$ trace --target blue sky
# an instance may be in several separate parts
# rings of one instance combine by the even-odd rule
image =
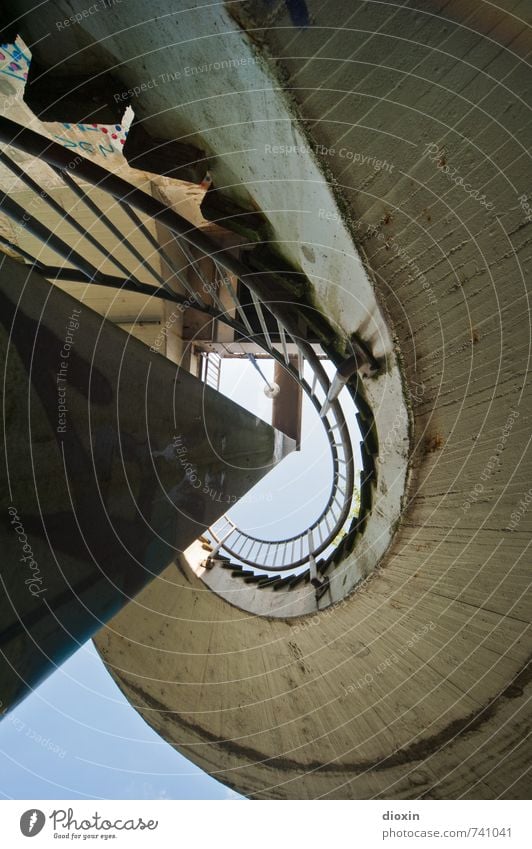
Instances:
[[[239,797],[189,762],[160,738],[129,704],[106,670],[91,642],[84,645],[17,708],[0,722],[1,771],[0,788],[3,798],[28,799],[227,799]]]
[[[237,799],[242,798],[197,768],[161,739],[129,704],[105,668],[90,641],[84,645],[17,708],[0,723],[0,792],[4,798],[25,799]],[[253,503],[236,507],[232,515],[246,527],[268,535],[293,533],[315,519],[330,486],[330,462],[321,423],[309,404],[304,404],[302,452],[287,458],[252,491],[259,498],[262,487],[273,496],[271,501],[261,500],[259,512]],[[271,418],[271,401],[264,396],[262,380],[249,362],[225,361],[222,372],[222,391],[267,421]],[[264,363],[263,370],[270,380],[273,373],[273,363]],[[294,500],[295,489],[302,497]]]
[[[250,491],[231,511],[231,517],[240,526],[255,535],[268,539],[287,537],[305,529],[320,513],[330,491],[332,469],[327,440],[320,420],[305,395],[303,407],[303,435],[301,451],[292,453]],[[251,364],[236,360],[228,360],[223,365],[220,389],[229,397],[266,421],[271,422],[271,402],[263,392],[265,384]],[[268,380],[273,380],[273,362],[260,360],[261,369]]]

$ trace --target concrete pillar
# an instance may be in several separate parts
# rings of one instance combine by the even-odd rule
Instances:
[[[273,466],[278,441],[274,429],[208,387],[40,277],[4,255],[0,268],[0,344],[4,390],[3,417],[5,446],[1,469],[2,562],[0,706],[3,712],[21,698],[166,567],[221,514]]]
[[[300,386],[279,362],[275,362],[273,379],[280,389],[278,396],[273,400],[272,409],[272,426],[294,439],[299,450],[301,439],[302,415],[302,390]],[[291,355],[290,360],[292,366],[297,367],[297,357]]]

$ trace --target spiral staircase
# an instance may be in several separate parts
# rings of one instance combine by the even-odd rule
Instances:
[[[158,0],[147,15],[141,3],[129,2],[127,28],[120,5],[71,29],[52,49],[41,37],[55,22],[18,1],[19,33],[34,49],[25,99],[44,121],[118,121],[127,102],[136,114],[124,152],[131,166],[189,182],[213,179],[202,203],[202,215],[238,236],[240,252],[224,249],[178,213],[84,157],[70,175],[71,153],[2,118],[2,164],[23,180],[10,149],[21,149],[46,162],[82,201],[82,178],[112,196],[133,223],[136,239],[153,239],[150,221],[159,220],[177,239],[185,264],[165,258],[172,274],[158,281],[141,256],[147,276],[129,274],[127,262],[108,275],[88,263],[8,198],[3,213],[34,228],[35,238],[61,258],[55,265],[10,243],[5,246],[50,281],[81,280],[179,304],[193,298],[194,309],[231,327],[277,361],[304,390],[326,430],[333,472],[329,497],[319,516],[300,534],[269,541],[222,517],[100,631],[94,641],[110,672],[133,706],[164,739],[225,784],[252,798],[529,798],[530,516],[523,503],[530,479],[529,310],[530,216],[523,200],[530,177],[530,107],[526,75],[531,23],[522,4],[334,3],[306,2],[304,21],[294,22],[292,4],[253,1],[177,8]],[[211,304],[187,289],[186,266],[201,274],[198,256],[214,260],[217,284]],[[357,482],[349,426],[356,416],[360,427],[362,466]],[[260,330],[253,330],[233,280],[247,286]],[[361,495],[356,517],[350,515],[356,485]],[[324,357],[335,365],[333,380],[323,368]],[[286,345],[297,348],[295,366]]]

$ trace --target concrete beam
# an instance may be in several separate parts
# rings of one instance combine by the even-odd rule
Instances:
[[[276,462],[279,441],[273,428],[158,355],[120,329],[6,256],[0,266],[0,350],[3,364],[5,448],[1,469],[2,561],[0,706],[5,712],[162,571],[225,510],[256,483]]]

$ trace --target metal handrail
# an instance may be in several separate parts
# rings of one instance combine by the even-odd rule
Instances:
[[[151,244],[155,241],[133,209],[163,224],[174,234],[189,265],[178,269],[162,247],[157,247],[188,297],[184,297],[146,263],[158,286],[138,280],[133,275],[123,278],[110,276],[95,268],[80,254],[67,245],[31,214],[5,195],[0,203],[0,208],[75,268],[45,266],[25,251],[19,251],[25,261],[49,279],[69,279],[122,288],[193,307],[230,326],[243,337],[261,346],[299,383],[319,415],[324,409],[324,399],[331,398],[331,383],[312,346],[292,333],[283,320],[282,305],[264,302],[256,283],[254,272],[232,254],[220,247],[200,230],[159,201],[79,154],[73,172],[70,154],[58,144],[5,118],[0,118],[0,141],[34,155],[51,166],[80,200],[92,203],[81,186],[74,180],[72,173],[113,197]],[[327,402],[327,410],[322,419],[329,444],[333,468],[331,488],[327,502],[319,517],[303,532],[278,540],[263,540],[240,529],[225,515],[209,529],[216,553],[224,552],[239,562],[270,573],[284,572],[304,566],[327,549],[345,526],[351,507],[354,484],[354,468],[351,442],[342,407],[336,397]],[[189,266],[203,279],[189,246],[212,259],[218,272],[218,285],[226,288],[240,320],[228,316],[219,298],[213,297],[215,307],[205,302],[183,277]],[[240,279],[250,291],[262,332],[255,334],[239,301],[227,273]],[[20,167],[3,152],[0,160],[31,189],[54,208],[55,201],[35,183],[22,177]],[[279,330],[281,352],[273,344],[265,318],[265,310],[273,314]],[[91,236],[89,241],[118,268],[114,256]],[[298,349],[297,366],[292,365],[287,352],[287,340]],[[311,386],[304,377],[305,361],[314,373]],[[139,252],[125,239],[120,240],[138,260]],[[116,237],[117,229],[106,217],[104,223]],[[6,242],[12,250],[18,250],[16,245]],[[227,522],[234,529],[227,535]],[[310,550],[309,539],[317,540]],[[276,561],[282,549],[282,563]],[[253,560],[250,554],[259,546]],[[324,397],[320,400],[317,393],[321,390]]]
[[[343,527],[349,515],[354,484],[354,467],[350,440],[342,409],[337,401],[331,405],[331,411],[338,417],[334,425],[330,424],[328,417],[322,419],[330,447],[333,463],[333,471],[331,488],[328,500],[319,517],[309,527],[297,534],[274,541],[266,540],[238,530],[226,513],[209,530],[215,543],[219,543],[223,532],[224,521],[232,524],[238,533],[237,540],[226,540],[223,547],[226,552],[237,559],[241,563],[272,572],[280,572],[300,567],[308,562],[308,557],[310,553],[316,557],[325,551]],[[241,555],[243,545],[237,550],[237,541],[243,538],[266,545],[266,552],[273,543],[280,547],[288,544],[306,540],[309,530],[319,530],[320,540],[307,555],[294,558],[280,566],[272,565],[265,556],[262,563]],[[307,382],[298,378],[297,373],[291,369],[291,373],[294,379],[298,380],[319,415],[322,404],[316,396],[311,393],[311,388]],[[345,495],[341,509],[334,517],[332,527],[326,526],[326,534],[322,537],[320,530],[327,521],[337,501],[339,491]],[[342,446],[347,454],[344,460],[338,454],[335,430],[338,426],[345,437]],[[318,358],[315,363],[321,368]]]

